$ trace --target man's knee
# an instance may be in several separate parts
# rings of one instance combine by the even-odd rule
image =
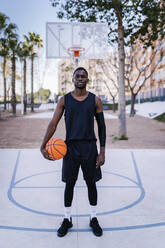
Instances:
[[[86,180],[85,180],[87,187],[91,187],[89,188],[93,187],[96,187],[96,182],[92,180],[88,179]]]
[[[76,181],[69,181],[71,182],[66,182],[65,189],[73,189],[76,183]]]

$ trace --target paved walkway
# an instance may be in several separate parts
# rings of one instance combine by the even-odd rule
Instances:
[[[106,150],[106,162],[102,169],[103,179],[97,183],[98,191],[98,219],[104,231],[103,237],[95,237],[89,227],[89,214],[90,210],[87,198],[87,191],[80,171],[79,178],[76,185],[72,210],[73,222],[73,227],[66,237],[61,238],[57,237],[56,232],[63,218],[63,195],[64,185],[61,181],[61,160],[54,162],[45,160],[41,155],[38,149],[0,149],[0,190],[0,247],[5,248],[30,248],[34,247],[41,248],[85,248],[83,247],[95,248],[99,247],[106,248],[164,248],[165,240],[165,195],[164,191],[165,183],[164,177],[165,171],[164,162],[165,154],[165,150],[128,150],[112,149]]]
[[[32,114],[25,116],[24,117],[24,118],[28,118],[43,119],[52,118],[54,113],[51,111],[52,112],[47,111],[49,112],[37,113],[34,114],[30,115]],[[118,119],[117,115],[113,115],[108,113],[104,113],[105,120],[106,119]]]
[[[157,101],[153,102],[148,102],[142,103],[138,104],[140,103],[135,104],[135,110],[137,115],[143,116],[151,119],[156,117],[164,113],[165,113],[165,101]],[[130,109],[131,107],[132,106],[128,105],[126,107],[126,112],[129,113],[130,113]]]

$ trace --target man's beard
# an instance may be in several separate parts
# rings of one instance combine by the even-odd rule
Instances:
[[[76,85],[75,84],[75,88],[82,89],[86,88],[86,84],[80,86]]]

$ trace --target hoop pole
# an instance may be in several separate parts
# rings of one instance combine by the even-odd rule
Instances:
[[[79,58],[75,58],[74,61],[75,59],[75,70],[78,66],[79,62]]]

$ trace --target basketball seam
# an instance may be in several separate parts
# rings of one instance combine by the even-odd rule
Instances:
[[[58,140],[62,140],[60,139],[53,138],[56,139],[54,143],[52,144],[55,144]]]
[[[54,160],[56,159],[54,158],[52,148],[53,144],[51,144],[51,150],[50,148],[51,152],[51,155]]]
[[[52,150],[53,139],[52,141],[51,139],[49,145],[48,143],[50,150],[50,154],[51,158],[55,159],[54,158]]]
[[[61,147],[66,147],[66,145],[58,144],[57,145]]]
[[[54,145],[56,144],[54,143],[53,145],[55,150],[61,155],[64,156],[64,154],[62,154]]]

